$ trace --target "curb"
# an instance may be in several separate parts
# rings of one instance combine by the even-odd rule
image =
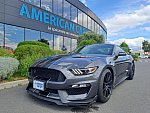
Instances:
[[[11,88],[24,85],[28,84],[28,79],[24,79],[26,80],[21,80],[9,82],[0,84],[0,90]]]

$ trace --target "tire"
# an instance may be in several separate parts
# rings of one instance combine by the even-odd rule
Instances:
[[[106,103],[110,98],[112,93],[113,83],[113,75],[109,69],[107,69],[103,71],[101,77],[100,75],[99,86],[98,95],[97,102],[104,103]]]
[[[129,73],[127,80],[133,80],[135,71],[135,65],[136,64],[132,63]]]

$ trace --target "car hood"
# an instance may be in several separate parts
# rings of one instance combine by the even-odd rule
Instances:
[[[102,55],[84,55],[78,54],[74,54],[72,55],[58,55],[50,57],[45,58],[38,61],[31,66],[32,67],[40,67],[47,68],[52,67],[57,65],[58,66],[69,68],[82,68],[86,67],[90,64],[93,63],[94,66],[94,61],[95,63],[98,59],[104,61],[106,58],[106,56]]]

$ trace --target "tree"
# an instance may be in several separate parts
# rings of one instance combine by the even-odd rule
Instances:
[[[129,53],[130,51],[130,49],[127,43],[123,42],[122,42],[120,46],[125,52]]]
[[[150,43],[148,41],[144,40],[142,43],[142,48],[144,51],[145,52],[150,52]]]
[[[93,32],[87,32],[79,36],[78,40],[77,44],[78,42],[78,46],[83,40],[93,40],[97,42],[95,43],[104,43],[105,42],[104,37],[103,35],[100,35]]]
[[[94,40],[84,40],[80,42],[78,46],[79,47],[87,45],[95,44],[98,43]]]

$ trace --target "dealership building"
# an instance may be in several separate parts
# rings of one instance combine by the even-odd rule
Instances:
[[[88,8],[78,0],[0,0],[0,46],[8,47],[14,49],[16,48],[18,43],[23,41],[36,40],[44,39],[48,40],[50,44],[50,48],[57,50],[62,50],[63,45],[64,46],[66,47],[68,52],[73,50],[76,48],[77,44],[77,40],[78,36],[86,32],[91,31],[92,31],[98,34],[102,34],[106,40],[107,36],[107,30],[105,26],[101,20]]]

